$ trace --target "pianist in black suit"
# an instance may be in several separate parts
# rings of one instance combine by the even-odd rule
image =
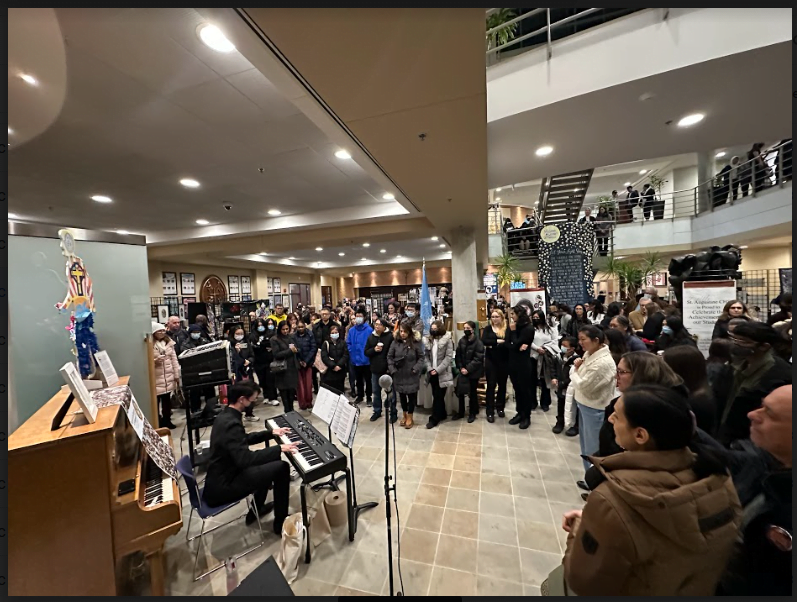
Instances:
[[[259,444],[283,434],[291,430],[286,428],[256,432],[247,434],[244,427],[242,417],[247,408],[256,401],[261,388],[249,380],[235,385],[228,391],[229,405],[216,419],[212,429],[210,443],[210,458],[204,492],[204,500],[213,507],[240,500],[249,494],[253,494],[260,517],[272,510],[265,502],[269,489],[274,489],[274,532],[279,535],[284,521],[288,514],[289,501],[290,465],[281,459],[281,453],[295,453],[296,444],[274,446],[255,451],[250,450],[250,445]],[[245,520],[248,525],[258,519],[251,510]]]

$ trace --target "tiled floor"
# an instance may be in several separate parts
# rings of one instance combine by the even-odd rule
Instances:
[[[513,412],[489,425],[482,414],[474,424],[446,421],[434,430],[425,429],[426,412],[416,412],[417,426],[410,430],[396,427],[397,488],[400,529],[393,513],[394,564],[397,555],[396,534],[401,533],[401,572],[405,595],[539,595],[539,585],[562,558],[566,536],[560,525],[563,511],[584,506],[575,482],[583,476],[577,438],[553,435],[550,430],[556,415],[535,410],[530,429],[523,431],[506,424]],[[361,515],[355,542],[350,543],[343,527],[316,548],[310,565],[300,564],[299,576],[292,586],[297,595],[388,594],[386,534],[384,502],[384,421],[369,423],[370,409],[363,407],[355,444],[355,465],[358,502],[377,501],[380,506]],[[185,538],[189,503],[184,495],[184,530],[166,543],[166,570],[171,595],[227,595],[228,585],[224,568],[196,584],[190,578],[197,541],[187,544]],[[215,564],[257,542],[257,527],[246,527],[242,519],[206,537],[206,547],[200,552],[199,568]],[[279,538],[270,532],[271,518],[266,518],[267,544],[238,561],[238,579],[242,579],[280,547]],[[282,413],[281,407],[257,407],[258,423],[246,423],[248,431],[262,429],[264,418]],[[292,485],[291,512],[299,511],[298,483]],[[215,526],[243,512],[242,506],[208,525]],[[172,432],[178,446],[181,429]],[[197,533],[199,526],[195,519],[191,534]],[[399,572],[395,570],[396,590],[399,586]]]

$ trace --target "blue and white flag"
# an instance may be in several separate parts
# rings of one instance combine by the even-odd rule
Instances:
[[[425,261],[423,262],[422,283],[420,298],[420,315],[424,325],[424,335],[429,335],[430,327],[433,317],[431,299],[427,279]]]

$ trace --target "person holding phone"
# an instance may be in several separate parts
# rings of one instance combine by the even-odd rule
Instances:
[[[516,415],[509,421],[509,425],[519,425],[519,429],[529,429],[534,393],[533,388],[536,384],[536,375],[533,370],[530,352],[530,348],[534,338],[534,332],[529,315],[525,307],[520,304],[510,310],[510,323],[508,335],[509,357],[508,368],[510,378],[515,391],[516,405]]]

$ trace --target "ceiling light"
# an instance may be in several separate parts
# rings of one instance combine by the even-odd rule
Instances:
[[[125,230],[117,230],[117,233],[121,235],[129,235],[130,233],[129,231]]]
[[[738,248],[742,249],[746,249],[749,248],[748,245],[743,245]]]
[[[396,258],[400,259],[404,256],[401,255],[397,255]]]
[[[368,261],[368,259],[366,258],[361,258],[361,261]]]
[[[197,188],[201,185],[200,184],[199,182],[193,179],[187,178],[185,178],[180,180],[180,184],[188,188]]]
[[[297,259],[293,256],[287,258],[290,260],[294,260]]]
[[[259,255],[263,256],[267,256],[269,254],[266,252],[260,252]]]
[[[444,244],[440,244],[439,246],[440,248],[444,248],[447,246]]]
[[[678,123],[678,127],[688,127],[696,124],[700,122],[704,119],[705,115],[701,113],[696,113],[687,116],[681,119]]]
[[[197,219],[196,222],[197,225],[204,226],[209,225],[210,222],[208,220],[204,219]]]
[[[502,188],[503,187],[500,187],[496,188],[495,192],[501,192]]]
[[[437,240],[438,242],[439,238],[440,237],[435,236],[431,237],[431,240],[436,242]]]
[[[277,216],[281,215],[281,211],[276,209],[272,209],[268,211],[268,214],[272,216]]]
[[[12,128],[8,127],[8,135],[13,135],[14,132]]]
[[[341,257],[345,256],[345,253],[344,252],[340,252],[338,255]]]
[[[382,198],[385,200],[393,200],[395,199],[395,195],[391,193],[388,192],[388,193],[383,194]]]
[[[323,251],[323,248],[321,247],[316,247],[315,250],[319,252]]]
[[[365,244],[364,242],[362,246],[366,248],[370,247],[370,243],[366,242]]]
[[[722,152],[718,152],[715,156],[717,159],[725,157],[727,153],[724,151],[720,151]]]
[[[540,157],[544,157],[550,155],[553,151],[553,147],[549,146],[542,146],[535,151],[535,154]]]
[[[496,200],[497,201],[501,201],[501,197],[496,197],[495,201]]]
[[[383,254],[386,253],[386,249],[381,249],[380,252],[381,253]]]
[[[643,169],[639,171],[639,174],[642,175],[646,174],[648,170],[644,169]]]
[[[111,203],[112,201],[113,200],[109,197],[104,195],[95,195],[90,198],[93,200],[100,203]]]
[[[36,78],[29,74],[22,73],[19,76],[21,79],[30,85],[34,86],[38,86],[39,82]]]
[[[335,152],[335,157],[340,158],[338,159],[346,160],[351,159],[351,155],[345,150],[342,149]]]
[[[212,49],[218,52],[227,53],[235,50],[235,46],[228,40],[219,28],[214,25],[209,24],[201,25],[198,31],[198,34],[203,43]]]
[[[12,213],[8,213],[8,219],[18,219],[18,217],[16,214]]]
[[[626,187],[631,186],[631,182],[627,182],[623,185]]]

